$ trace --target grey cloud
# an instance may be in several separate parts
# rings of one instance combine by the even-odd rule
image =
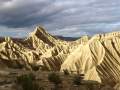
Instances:
[[[22,27],[32,25],[37,23],[41,21],[42,22],[43,22],[47,21],[47,17],[46,16],[44,17],[45,14],[42,15],[40,12],[43,10],[43,6],[48,6],[51,2],[48,3],[47,1],[47,3],[41,0],[34,0],[34,2],[31,0],[14,0],[8,3],[11,4],[7,6],[3,5],[0,10],[1,14],[0,15],[0,24],[3,25],[10,27]]]
[[[116,0],[33,0],[0,0],[0,30],[2,29],[1,27],[6,27],[6,29],[10,31],[5,31],[9,33],[11,32],[14,33],[16,33],[12,31],[16,31],[16,30],[22,33],[29,32],[31,31],[33,26],[40,24],[44,25],[49,32],[55,34],[59,34],[67,36],[71,36],[70,35],[71,32],[73,36],[80,35],[88,34],[92,35],[98,33],[107,32],[112,31],[120,26],[120,19],[119,21],[120,15],[120,1]],[[24,28],[23,31],[20,31],[19,28]],[[21,34],[20,34],[18,35],[23,35]]]

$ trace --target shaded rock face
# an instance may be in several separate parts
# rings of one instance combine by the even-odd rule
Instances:
[[[55,71],[62,71],[66,69],[69,71],[78,72],[84,74],[85,74],[85,79],[88,80],[92,80],[105,83],[114,84],[118,83],[120,80],[120,44],[120,34],[119,32],[115,32],[106,34],[100,34],[96,35],[91,38],[87,37],[89,36],[84,36],[79,39],[75,41],[67,41],[61,40],[56,37],[53,36],[46,32],[43,27],[38,26],[40,27],[36,27],[35,31],[31,33],[30,34],[26,39],[12,39],[8,37],[0,39],[0,68],[22,68],[32,70],[34,66],[36,66],[42,70]]]

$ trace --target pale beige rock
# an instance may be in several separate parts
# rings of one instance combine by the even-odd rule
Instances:
[[[114,86],[114,90],[120,90],[120,83],[118,83]]]
[[[61,67],[61,71],[65,69],[69,70],[70,71],[80,71],[80,73],[84,73],[85,75],[85,79],[90,80],[97,80],[99,82],[109,83],[113,83],[119,81],[120,79],[120,60],[120,48],[119,44],[120,44],[119,32],[117,33],[113,33],[101,35],[96,35],[89,40],[86,44],[83,44],[79,45],[79,47],[70,54],[62,65]]]
[[[29,37],[22,41],[17,41],[16,43],[14,39],[14,41],[9,37],[5,37],[5,41],[1,43],[0,44],[0,60],[2,61],[1,64],[0,62],[1,66],[14,67],[20,67],[31,68],[31,65],[36,65],[40,66],[45,67],[49,70],[60,70],[61,65],[64,61],[68,55],[68,54],[72,52],[73,48],[71,44],[72,43],[70,43],[66,41],[61,40],[53,36],[46,32],[43,28],[39,26],[40,27],[36,27],[35,31],[30,34]],[[57,64],[58,62],[58,66]]]
[[[8,37],[5,38],[0,44],[0,66],[2,67],[15,68],[21,68],[31,69],[33,65],[38,66],[42,69],[45,70],[52,70],[57,71],[61,70],[62,71],[66,69],[70,71],[77,72],[84,74],[85,74],[85,80],[92,80],[104,83],[117,83],[120,79],[120,32],[116,32],[105,34],[98,34],[92,37],[84,36],[79,39],[75,41],[64,41],[57,38],[53,36],[46,32],[44,28],[43,28],[39,26],[37,27],[36,27],[35,31],[30,34],[29,37],[22,41],[16,41]]]

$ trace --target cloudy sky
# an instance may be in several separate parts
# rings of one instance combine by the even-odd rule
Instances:
[[[75,37],[88,34],[88,35],[92,35],[97,33],[101,33],[115,31],[119,31],[120,29],[120,0],[0,0],[0,36],[6,36],[21,37],[25,37],[29,32],[33,31],[33,29],[36,25],[40,25],[44,26],[47,31],[53,34],[58,35],[68,36]]]

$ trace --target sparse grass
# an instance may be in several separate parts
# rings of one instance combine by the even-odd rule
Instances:
[[[19,90],[17,89],[22,90],[51,90],[49,89],[58,90],[68,90],[66,89],[70,90],[69,89],[73,90],[78,89],[83,90],[80,88],[84,88],[84,87],[88,89],[93,90],[95,86],[96,87],[99,87],[99,84],[96,85],[97,82],[89,81],[82,80],[83,78],[83,74],[81,77],[81,74],[79,75],[72,74],[71,76],[71,74],[67,76],[64,74],[60,72],[44,72],[40,71],[32,73],[30,73],[31,71],[30,72],[26,71],[23,70],[22,72],[18,71],[19,74],[15,73],[16,74],[12,75],[12,79],[11,80],[15,79],[16,77],[17,84],[16,82],[15,89],[15,90]],[[21,74],[25,72],[27,74]],[[9,78],[8,76],[7,80]],[[95,90],[97,90],[96,88]]]
[[[17,77],[17,82],[16,80],[17,84],[18,84],[22,86],[23,90],[39,90],[39,87],[37,83],[33,81],[35,81],[35,76],[31,73],[28,74],[25,74]]]
[[[56,85],[60,84],[61,82],[62,84],[62,81],[59,75],[53,72],[54,73],[50,73],[48,76],[48,80]]]
[[[54,83],[55,87],[54,85],[54,90],[59,90],[60,89],[59,85],[62,83],[62,79],[60,78],[59,74],[58,74],[54,72],[50,73],[48,76],[48,80],[53,83]]]
[[[81,85],[81,81],[83,80],[83,77],[78,75],[75,75],[73,79],[73,84],[76,85]]]

